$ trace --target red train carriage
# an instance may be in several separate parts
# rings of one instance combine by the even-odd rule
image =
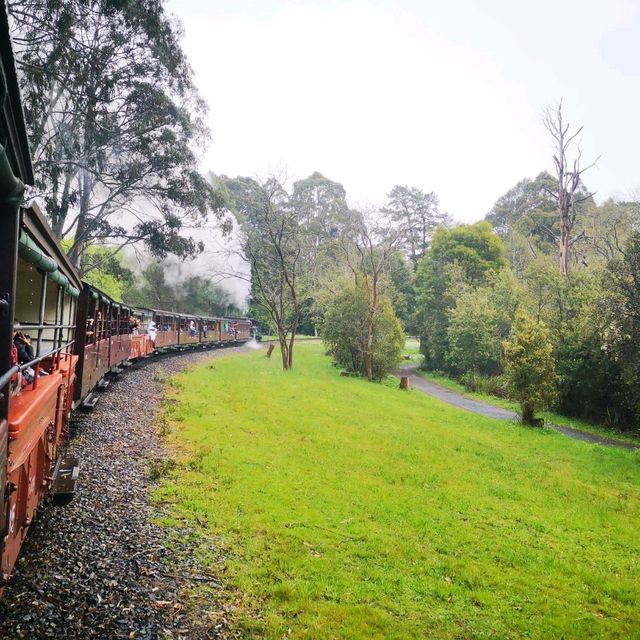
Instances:
[[[83,288],[80,296],[76,321],[77,327],[77,346],[76,353],[80,356],[77,368],[78,384],[75,390],[74,398],[76,405],[83,399],[87,397],[104,377],[111,367],[110,360],[112,300],[98,290],[87,283],[83,283]]]
[[[178,313],[160,310],[152,310],[147,310],[152,314],[152,318],[156,326],[156,335],[155,348],[161,348],[168,347],[178,344],[179,317]]]
[[[79,278],[36,207],[25,210],[20,207],[25,183],[32,183],[33,176],[5,12],[0,10],[0,97],[2,104],[0,115],[0,141],[6,141],[6,146],[0,146],[0,254],[2,261],[0,272],[0,499],[0,571],[2,586],[6,583],[39,503],[45,495],[55,489],[72,490],[74,472],[60,457],[68,426],[77,357],[73,355],[76,302],[80,286]]]
[[[147,309],[132,309],[131,313],[135,321],[133,332],[131,336],[131,349],[130,358],[135,359],[151,355],[154,350],[158,335],[157,330],[157,325],[154,319],[152,311]]]
[[[130,319],[133,313],[131,308],[121,304],[113,302],[111,306],[109,322],[109,334],[110,338],[109,353],[109,364],[111,368],[117,367],[119,364],[126,363],[132,356],[134,348],[133,334],[130,328]]]

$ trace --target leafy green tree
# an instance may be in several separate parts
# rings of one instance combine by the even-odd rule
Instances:
[[[486,284],[476,287],[465,287],[457,297],[455,304],[449,311],[448,334],[450,349],[447,355],[447,360],[452,371],[458,376],[467,373],[477,376],[494,376],[501,373],[503,368],[502,343],[510,334],[516,312],[523,299],[523,290],[509,268],[504,268],[488,280]]]
[[[430,249],[421,261],[416,276],[416,322],[420,331],[421,346],[426,368],[446,370],[448,366],[447,355],[450,349],[448,332],[449,310],[455,306],[457,296],[466,285],[481,285],[506,265],[503,243],[487,222],[480,222],[473,225],[460,225],[450,230],[440,226],[434,234]]]
[[[20,68],[26,119],[30,135],[38,191],[44,195],[45,208],[56,236],[73,238],[70,256],[84,273],[89,269],[82,256],[95,239],[115,246],[143,243],[152,254],[163,259],[169,252],[184,257],[202,251],[201,244],[183,234],[185,220],[198,223],[210,210],[220,214],[223,200],[198,172],[194,148],[201,147],[208,135],[204,122],[205,106],[194,87],[191,70],[180,45],[180,31],[165,13],[162,0],[119,1],[113,0],[14,0],[9,4],[18,48],[17,64]]]
[[[251,303],[260,305],[267,311],[277,334],[280,347],[283,369],[288,370],[293,366],[294,340],[307,300],[308,275],[307,232],[299,209],[293,205],[290,196],[277,179],[273,177],[262,183],[249,178],[225,179],[229,204],[239,223],[242,233],[242,257],[250,267],[251,287]]]
[[[516,316],[515,322],[511,338],[504,343],[505,359],[505,371],[510,397],[518,402],[521,408],[521,417],[524,424],[533,425],[542,424],[535,417],[535,412],[550,405],[556,396],[556,377],[552,354],[553,348],[549,339],[546,327],[541,323],[537,322],[521,310]]]
[[[400,363],[405,340],[401,325],[394,313],[389,299],[382,294],[379,298],[373,319],[373,336],[370,342],[368,332],[369,294],[363,282],[355,283],[347,279],[338,282],[338,290],[325,301],[321,334],[335,362],[347,370],[367,377],[372,380],[379,380],[396,371]],[[371,370],[368,366],[369,354],[371,354]]]
[[[458,375],[469,371],[475,375],[494,375],[499,372],[501,357],[501,347],[497,334],[497,314],[490,302],[488,289],[480,288],[476,290],[467,290],[458,299],[455,306],[449,311],[448,334],[448,339],[450,347],[446,357],[451,370]]]
[[[120,254],[114,253],[112,249],[98,245],[93,245],[85,252],[85,263],[91,266],[84,278],[88,283],[93,285],[117,301],[123,301],[123,295],[134,286],[135,278],[133,272],[124,266]]]
[[[175,289],[166,281],[165,271],[162,263],[152,263],[142,271],[142,277],[141,282],[134,287],[128,290],[123,296],[123,301],[128,304],[170,311],[177,311],[177,299]]]
[[[391,256],[388,265],[388,272],[391,284],[390,296],[394,311],[401,321],[405,331],[411,334],[417,333],[417,328],[415,324],[415,308],[416,304],[415,281],[415,274],[411,262],[407,260],[403,253],[398,251]]]
[[[425,254],[435,229],[440,225],[448,226],[451,222],[450,216],[439,211],[439,201],[437,196],[434,192],[426,193],[420,188],[397,185],[387,194],[387,203],[382,211],[387,217],[390,224],[403,228],[402,248],[412,263],[415,271],[419,261]]]
[[[611,294],[602,299],[597,306],[598,316],[602,321],[603,348],[609,359],[620,371],[620,383],[617,396],[617,404],[621,421],[627,424],[638,424],[640,420],[640,232],[635,231],[625,245],[623,256],[612,261],[608,264],[603,285]]]

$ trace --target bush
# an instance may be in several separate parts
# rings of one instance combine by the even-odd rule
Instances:
[[[508,397],[507,383],[504,376],[484,376],[468,371],[460,377],[460,381],[464,386],[467,391],[481,393],[486,395],[490,395],[502,398]]]
[[[505,372],[510,398],[517,401],[521,407],[521,415],[523,423],[533,425],[538,423],[535,417],[535,412],[549,405],[557,395],[557,381],[552,354],[552,348],[546,327],[541,323],[535,321],[521,310],[517,315],[510,340],[504,343],[505,357]]]
[[[367,324],[368,302],[367,294],[364,288],[347,281],[342,281],[340,290],[326,301],[324,311],[324,318],[321,330],[321,335],[327,345],[329,353],[335,362],[350,372],[366,375],[366,365],[365,358],[367,339]],[[379,299],[378,307],[374,320],[373,345],[373,379],[379,380],[396,371],[401,361],[405,338],[400,322],[394,313],[390,301],[384,296]]]

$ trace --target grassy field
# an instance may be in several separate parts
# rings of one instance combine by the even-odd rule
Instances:
[[[640,455],[572,441],[560,435],[475,416],[419,394],[339,376],[317,341],[297,345],[295,370],[282,373],[277,358],[266,359],[263,352],[224,357],[175,378],[168,394],[177,402],[168,405],[177,464],[156,496],[172,505],[167,524],[190,522],[203,538],[203,557],[232,591],[226,594],[236,604],[235,621],[245,638],[376,639],[445,638],[640,638]]]

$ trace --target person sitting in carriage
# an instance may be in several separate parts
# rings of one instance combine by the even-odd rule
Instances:
[[[31,337],[19,331],[14,331],[14,344],[17,350],[18,356],[18,362],[21,364],[25,364],[34,360],[35,358],[33,351]]]

